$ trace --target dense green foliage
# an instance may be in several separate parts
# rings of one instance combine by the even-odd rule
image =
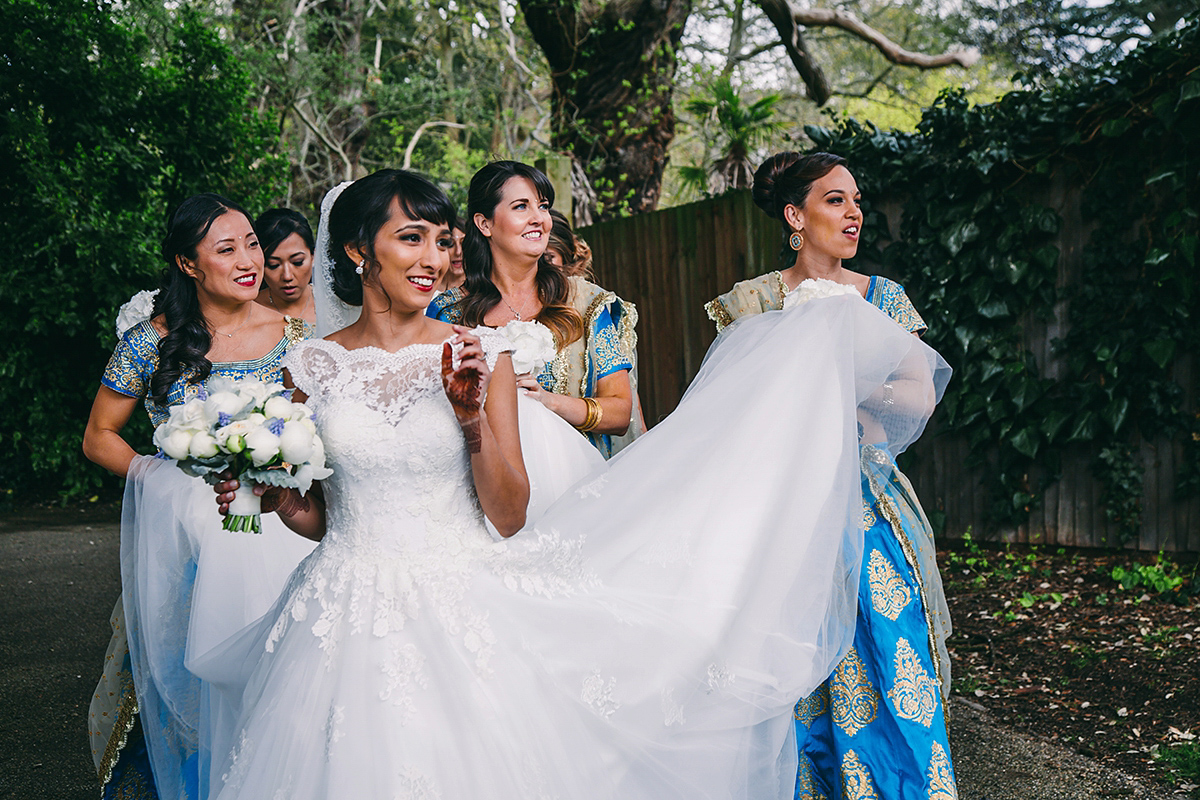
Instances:
[[[6,244],[0,280],[0,408],[0,490],[18,490],[28,496],[59,493],[66,497],[86,495],[106,484],[102,471],[86,462],[81,453],[82,430],[107,356],[115,342],[113,323],[117,309],[134,291],[155,286],[160,269],[156,250],[169,207],[190,194],[210,190],[224,192],[255,209],[278,187],[281,173],[276,162],[259,158],[271,136],[249,109],[248,82],[219,36],[186,8],[167,16],[160,7],[92,0],[11,0],[0,5],[0,105],[6,110],[0,122],[0,236]],[[137,413],[132,437],[144,437],[148,427],[144,414]]]
[[[1116,65],[1039,90],[1010,93],[994,104],[971,108],[959,92],[947,92],[926,112],[916,134],[885,133],[846,119],[834,127],[807,129],[819,147],[848,156],[866,197],[902,198],[905,211],[897,241],[889,243],[882,211],[868,207],[863,256],[900,276],[930,322],[929,342],[950,360],[957,373],[940,411],[943,428],[966,437],[991,480],[993,523],[1016,524],[1040,499],[1069,447],[1086,447],[1093,454],[1095,474],[1105,483],[1105,510],[1127,540],[1140,526],[1141,465],[1138,442],[1165,439],[1183,443],[1189,458],[1176,491],[1195,492],[1200,471],[1200,421],[1195,412],[1194,355],[1200,351],[1196,256],[1200,219],[1200,23],[1194,22],[1137,50]],[[1071,280],[1057,289],[1059,215],[1047,205],[1055,195],[1064,209],[1077,202],[1089,238]],[[1036,362],[1020,323],[1052,320],[1058,312],[1066,334],[1055,340],[1055,368]]]

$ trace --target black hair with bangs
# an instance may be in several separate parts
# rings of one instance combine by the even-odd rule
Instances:
[[[423,220],[453,228],[457,215],[456,208],[443,191],[428,179],[415,173],[397,169],[383,169],[360,179],[345,189],[335,202],[329,214],[329,255],[333,261],[332,282],[334,293],[349,305],[362,305],[362,283],[378,265],[374,249],[375,237],[390,217],[392,199],[396,200],[405,215],[414,220]],[[363,274],[355,272],[358,266],[346,252],[347,245],[354,246],[366,256]]]

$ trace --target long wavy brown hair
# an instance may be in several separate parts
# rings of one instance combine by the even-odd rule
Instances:
[[[515,161],[495,161],[484,166],[472,178],[468,192],[466,233],[463,244],[466,297],[460,301],[465,326],[481,325],[486,314],[502,301],[500,292],[491,279],[494,265],[489,242],[474,222],[475,213],[482,214],[489,219],[493,217],[505,184],[513,178],[526,178],[534,185],[541,199],[553,204],[555,190],[546,175],[534,167]],[[584,336],[584,323],[582,317],[570,303],[570,284],[565,275],[543,256],[539,259],[535,281],[542,308],[535,318],[552,331],[559,349]]]

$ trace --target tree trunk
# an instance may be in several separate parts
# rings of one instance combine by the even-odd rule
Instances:
[[[590,199],[587,185],[575,190],[575,223],[655,210],[659,199],[668,146],[676,133],[672,102],[677,47],[693,0],[519,0],[529,28],[546,55],[553,74],[553,145],[571,156],[580,167],[575,176],[587,175],[594,193]]]

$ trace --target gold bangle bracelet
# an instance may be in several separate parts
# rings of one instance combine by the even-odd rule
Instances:
[[[599,402],[593,398],[587,397],[582,398],[586,405],[587,409],[585,419],[582,424],[575,427],[582,432],[589,432],[599,425],[603,416],[603,409]]]

